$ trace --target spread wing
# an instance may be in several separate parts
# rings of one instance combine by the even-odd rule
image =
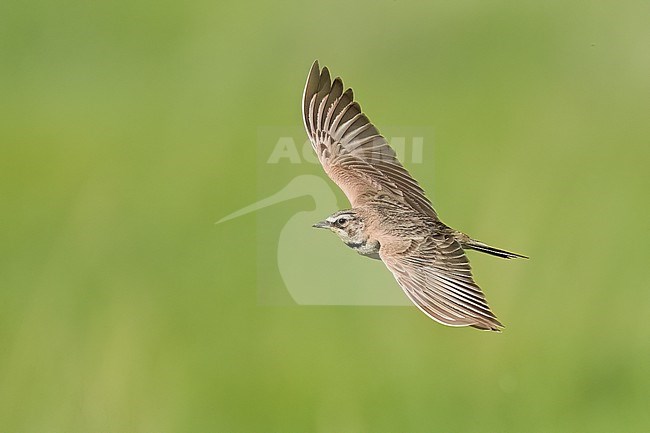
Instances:
[[[382,242],[379,254],[381,258],[411,301],[422,311],[432,319],[449,326],[470,326],[481,329],[499,331],[503,326],[491,311],[481,290],[473,280],[469,262],[459,243],[449,235],[439,234],[422,240],[400,239],[387,239]]]
[[[397,200],[408,205],[421,213],[437,218],[435,211],[422,189],[401,164],[387,141],[363,113],[358,103],[354,101],[353,91],[349,87],[345,92],[341,78],[331,79],[328,69],[324,67],[321,72],[317,60],[311,68],[303,94],[303,115],[305,127],[313,147],[326,173],[343,191],[353,207],[361,205],[379,193],[389,194]]]

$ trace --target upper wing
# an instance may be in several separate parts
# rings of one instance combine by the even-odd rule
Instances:
[[[471,326],[481,329],[497,331],[503,326],[491,311],[481,290],[473,280],[469,262],[461,246],[452,236],[441,234],[420,240],[394,239],[381,241],[380,256],[408,297],[422,311],[434,320],[449,326]]]
[[[326,173],[344,192],[353,207],[359,206],[380,192],[387,193],[421,213],[437,218],[431,203],[420,186],[410,175],[398,160],[395,153],[386,140],[362,112],[358,103],[354,101],[352,89],[343,90],[343,81],[337,77],[332,81],[327,67],[320,70],[316,60],[311,68],[303,94],[303,117],[306,130],[311,142]]]

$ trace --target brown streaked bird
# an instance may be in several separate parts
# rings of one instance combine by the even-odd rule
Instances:
[[[500,331],[503,326],[490,309],[483,293],[472,277],[470,265],[464,250],[471,249],[508,259],[528,257],[489,246],[445,225],[440,220],[423,190],[398,160],[394,151],[354,100],[352,89],[344,90],[341,78],[332,79],[326,66],[321,70],[316,60],[309,73],[303,95],[303,117],[306,130],[313,147],[326,173],[341,189],[350,201],[351,209],[336,212],[324,220],[313,225],[317,228],[326,228],[336,233],[346,245],[362,255],[383,261],[410,300],[429,317],[445,325],[458,327],[469,326],[484,330]]]

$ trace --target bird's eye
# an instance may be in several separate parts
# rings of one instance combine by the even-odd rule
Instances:
[[[348,221],[344,218],[340,218],[337,220],[337,224],[341,226],[342,226]]]

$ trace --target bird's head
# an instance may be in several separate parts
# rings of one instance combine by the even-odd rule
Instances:
[[[362,217],[356,212],[352,210],[345,210],[336,212],[325,219],[313,225],[316,228],[323,228],[328,229],[337,234],[345,244],[354,244],[363,243],[366,239],[364,232],[364,223]]]

